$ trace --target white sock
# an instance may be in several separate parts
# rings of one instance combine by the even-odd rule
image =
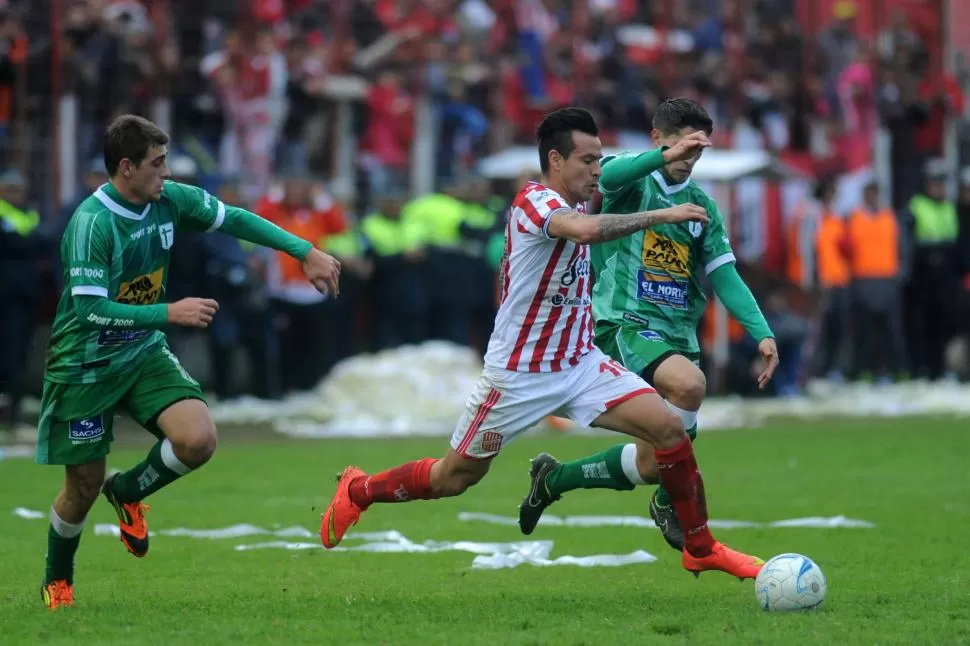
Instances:
[[[50,511],[50,519],[51,525],[57,534],[64,538],[73,538],[79,535],[83,528],[84,520],[76,524],[66,522],[58,515],[53,505]]]
[[[621,464],[624,474],[633,485],[642,485],[646,483],[639,473],[636,462],[637,458],[637,445],[631,443],[624,445],[621,455]]]
[[[160,451],[160,456],[165,466],[175,473],[181,476],[189,472],[191,468],[187,466],[178,459],[174,453],[173,447],[170,440],[167,437],[163,442]]]
[[[690,411],[682,409],[672,404],[668,401],[664,400],[669,410],[670,410],[678,416],[682,422],[685,431],[695,426],[697,422],[698,411]]]

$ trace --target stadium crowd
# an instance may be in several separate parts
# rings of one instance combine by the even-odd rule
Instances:
[[[56,240],[79,201],[106,179],[99,151],[102,128],[117,113],[153,114],[165,105],[173,137],[171,164],[174,178],[203,186],[226,201],[252,209],[339,257],[344,267],[342,298],[330,301],[315,292],[289,258],[244,247],[222,235],[180,235],[168,285],[168,301],[191,295],[216,298],[222,306],[209,337],[210,389],[223,398],[246,392],[269,398],[313,387],[342,357],[435,338],[483,349],[495,310],[495,275],[503,250],[504,213],[515,182],[482,179],[475,170],[482,156],[531,140],[538,118],[555,107],[577,103],[595,111],[607,145],[643,147],[654,107],[668,95],[702,100],[716,122],[715,144],[737,146],[739,131],[815,178],[813,193],[783,215],[780,259],[748,258],[747,272],[780,343],[783,366],[773,393],[795,394],[808,377],[896,379],[912,376],[940,378],[959,369],[944,360],[950,342],[965,336],[970,284],[970,174],[943,162],[945,124],[962,116],[965,103],[958,79],[942,71],[940,16],[919,7],[892,12],[875,33],[862,33],[856,21],[862,1],[834,0],[824,24],[806,32],[790,0],[724,1],[546,0],[195,0],[187,13],[179,0],[65,0],[61,18],[33,2],[0,2],[0,294],[3,304],[1,382],[9,424],[26,389],[27,340],[50,316],[59,285]],[[77,100],[77,199],[57,204],[46,179],[56,131],[34,115],[55,115],[55,94]],[[333,184],[339,101],[335,80],[366,79],[362,97],[350,102],[357,159],[352,187]],[[435,137],[433,192],[415,196],[408,188],[420,106],[430,106]],[[891,191],[869,180],[858,196],[838,199],[839,179],[871,164],[879,122],[890,130]],[[732,326],[729,387],[746,393],[758,360],[756,347]],[[251,370],[238,370],[239,354],[247,354]],[[958,176],[958,196],[947,189]]]

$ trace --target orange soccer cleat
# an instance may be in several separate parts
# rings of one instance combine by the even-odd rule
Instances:
[[[339,544],[347,530],[358,522],[361,514],[364,510],[351,500],[349,489],[350,483],[359,477],[366,477],[367,473],[356,467],[348,465],[338,477],[337,484],[337,490],[322,517],[320,532],[321,541],[325,548],[330,549]]]
[[[120,474],[116,472],[106,479],[102,488],[102,492],[114,509],[118,517],[120,532],[120,539],[130,553],[139,558],[146,556],[149,546],[149,535],[147,523],[144,514],[151,508],[142,502],[122,503],[117,500],[111,488],[112,482]]]
[[[742,581],[747,578],[755,579],[764,563],[764,561],[759,558],[736,551],[719,542],[715,542],[713,549],[707,556],[701,557],[692,556],[684,549],[682,559],[682,564],[685,569],[691,572],[697,577],[704,571],[721,571],[737,577]]]
[[[52,581],[42,585],[41,592],[42,599],[47,607],[51,610],[55,610],[61,607],[71,607],[73,604],[73,586],[63,579]]]

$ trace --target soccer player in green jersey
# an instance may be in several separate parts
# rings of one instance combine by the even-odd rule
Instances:
[[[713,130],[713,122],[702,106],[689,99],[675,98],[660,104],[653,120],[652,140],[657,149],[637,155],[624,154],[604,160],[599,186],[604,212],[629,213],[691,203],[705,207],[710,223],[663,224],[591,249],[595,280],[593,295],[596,346],[654,386],[681,420],[691,439],[696,437],[698,412],[706,392],[706,378],[697,365],[700,357],[696,331],[707,301],[701,279],[706,274],[721,302],[758,342],[766,366],[758,381],[762,388],[769,382],[779,362],[774,337],[753,296],[735,268],[735,258],[717,204],[689,178]],[[520,508],[520,530],[531,535],[544,509],[567,492],[579,488],[634,489],[637,485],[658,483],[657,465],[647,444],[620,444],[596,454],[563,464],[544,452],[532,460],[530,491]],[[671,548],[682,552],[685,538],[665,489],[658,487],[649,505],[649,512]],[[686,138],[705,141],[695,157],[667,164],[662,152]]]
[[[165,303],[166,280],[176,231],[222,231],[246,241],[280,250],[302,261],[305,275],[320,291],[337,296],[340,266],[337,260],[252,213],[225,204],[201,189],[168,181],[167,135],[149,120],[126,114],[109,125],[104,138],[104,160],[111,179],[80,205],[69,222],[61,242],[64,282],[48,347],[36,456],[37,463],[66,466],[65,485],[52,504],[42,596],[49,609],[73,605],[74,559],[85,519],[100,492],[118,513],[122,542],[132,555],[144,557],[149,547],[144,499],[202,465],[213,455],[217,433],[199,386],[169,350],[163,330],[166,325],[207,328],[219,305],[205,298],[187,298],[174,303]],[[120,407],[159,439],[142,462],[129,470],[104,477],[115,411]]]

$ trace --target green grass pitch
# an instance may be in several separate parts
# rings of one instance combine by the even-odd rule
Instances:
[[[16,518],[15,506],[46,511],[61,482],[62,471],[23,460],[0,461],[0,644],[205,644],[556,644],[970,644],[970,428],[965,421],[924,419],[774,423],[766,429],[705,433],[697,443],[712,518],[769,521],[795,517],[844,515],[873,522],[876,529],[816,529],[774,528],[714,530],[725,543],[765,558],[791,550],[811,556],[824,569],[829,587],[824,609],[812,613],[774,614],[760,611],[750,583],[712,572],[694,580],[654,529],[539,527],[532,538],[555,540],[553,555],[623,554],[642,548],[659,557],[658,563],[606,568],[520,566],[514,570],[472,571],[469,553],[407,554],[275,550],[233,551],[233,545],[254,539],[214,540],[156,536],[146,559],[131,558],[117,539],[94,535],[93,525],[114,519],[108,504],[99,499],[89,519],[77,558],[76,607],[51,613],[38,597],[46,542],[46,521]],[[333,473],[349,462],[371,471],[443,451],[446,439],[291,441],[277,438],[237,439],[225,428],[222,445],[210,465],[152,497],[149,521],[154,530],[173,527],[214,528],[240,523],[318,528],[320,513],[334,490]],[[528,458],[544,449],[565,460],[608,446],[616,438],[604,432],[601,436],[528,435],[505,448],[484,482],[455,500],[375,506],[363,516],[358,531],[399,530],[413,540],[515,541],[522,538],[516,528],[458,521],[460,510],[513,515],[527,487]],[[585,491],[571,493],[549,511],[558,515],[583,514],[647,515],[648,488],[633,492]],[[126,468],[142,457],[148,434],[139,443],[118,447],[110,466]]]

